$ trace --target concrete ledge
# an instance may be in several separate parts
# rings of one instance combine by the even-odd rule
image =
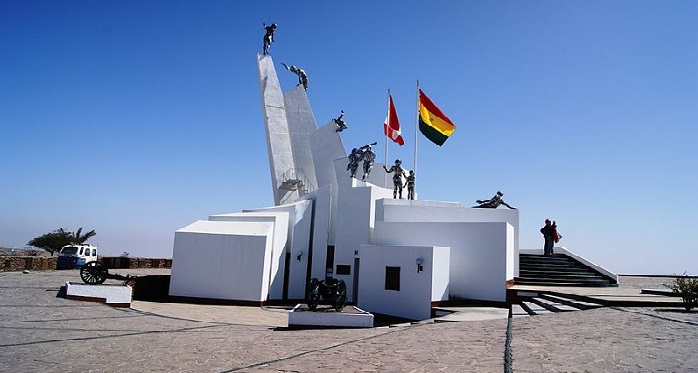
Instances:
[[[333,308],[320,306],[314,311],[310,311],[306,304],[297,304],[289,314],[288,325],[290,328],[297,327],[330,327],[353,328],[372,328],[374,321],[373,315],[354,306],[347,306],[340,312],[336,312]]]
[[[130,307],[132,299],[132,288],[127,285],[90,285],[66,282],[66,299],[86,301],[105,303],[115,307]]]

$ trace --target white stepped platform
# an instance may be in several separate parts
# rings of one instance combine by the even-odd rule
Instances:
[[[373,328],[374,316],[370,313],[362,310],[354,306],[345,306],[341,312],[336,312],[333,307],[320,305],[315,311],[310,311],[306,304],[297,304],[289,314],[289,318],[288,323],[289,327],[333,327],[356,328]]]
[[[131,286],[118,284],[100,285],[89,285],[80,283],[66,282],[66,298],[69,299],[104,303],[116,307],[130,307],[132,299],[132,290]]]

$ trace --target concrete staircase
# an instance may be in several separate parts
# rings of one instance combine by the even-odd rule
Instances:
[[[565,255],[544,256],[540,255],[520,254],[519,259],[519,276],[514,279],[515,285],[558,286],[573,286],[596,287],[604,287],[611,286],[610,280],[591,268]]]
[[[562,295],[557,295],[542,293],[534,293],[527,297],[522,297],[520,303],[512,304],[512,316],[515,317],[541,315],[562,312],[566,312],[584,310],[603,307],[601,304],[591,302],[567,297]]]

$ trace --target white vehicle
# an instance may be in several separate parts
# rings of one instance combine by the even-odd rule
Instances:
[[[59,253],[57,264],[57,269],[71,269],[77,267],[82,267],[85,263],[98,260],[97,251],[97,247],[87,244],[71,244],[63,247]]]

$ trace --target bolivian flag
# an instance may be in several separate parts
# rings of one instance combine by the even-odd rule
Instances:
[[[419,128],[421,133],[434,143],[440,146],[452,135],[456,128],[449,118],[437,107],[433,103],[423,92],[420,88],[419,90]]]

